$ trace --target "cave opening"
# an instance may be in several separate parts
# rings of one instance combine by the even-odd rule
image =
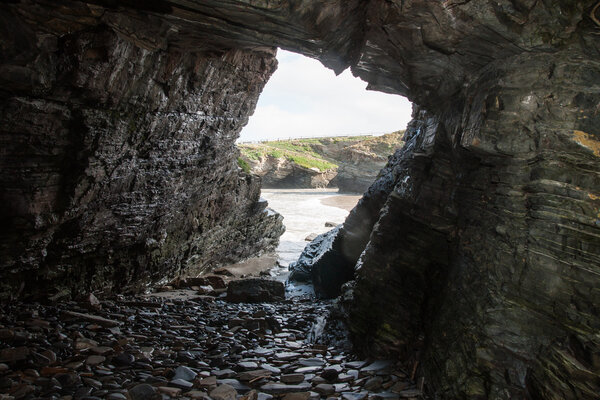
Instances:
[[[352,75],[350,70],[336,74],[316,60],[296,53],[278,49],[277,54],[278,66],[261,93],[255,110],[236,142],[241,151],[240,168],[261,177],[262,197],[268,201],[271,208],[283,216],[286,229],[276,250],[279,257],[278,267],[271,272],[284,278],[288,275],[288,265],[297,261],[307,242],[341,224],[362,195],[372,183],[391,155],[402,146],[404,130],[411,117],[411,104],[405,97],[366,90],[367,83]]]
[[[348,399],[430,397],[444,399],[597,399],[600,392],[600,312],[600,217],[599,6],[597,0],[406,1],[304,0],[152,1],[152,7],[139,7],[138,1],[14,0],[0,2],[0,167],[0,390],[16,398],[152,398],[185,396],[218,399],[283,397],[288,390],[301,399],[336,397]],[[393,155],[335,237],[326,238],[339,265],[357,276],[337,301],[355,346],[370,356],[392,358],[367,364],[348,355],[336,325],[328,332],[331,346],[312,340],[322,335],[329,309],[324,302],[225,303],[219,298],[227,291],[222,274],[173,280],[187,272],[195,274],[275,248],[282,229],[282,219],[260,200],[260,182],[244,171],[235,142],[276,66],[274,46],[283,46],[314,58],[338,73],[349,68],[373,89],[406,95],[417,104],[403,149]],[[192,288],[193,300],[139,296],[148,286],[167,281]],[[253,289],[256,298],[281,297],[281,286],[261,278],[235,290]],[[330,290],[329,282],[316,264],[317,278]]]

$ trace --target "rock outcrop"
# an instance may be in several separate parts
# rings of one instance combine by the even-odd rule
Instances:
[[[226,51],[216,54],[166,49],[157,44],[135,42],[138,32],[129,36],[123,32],[132,21],[114,21],[112,29],[94,20],[97,8],[80,3],[70,3],[72,15],[56,11],[38,15],[39,5],[2,6],[0,10],[4,26],[1,74],[0,133],[3,144],[1,166],[1,297],[18,294],[48,296],[62,292],[76,295],[90,290],[139,291],[149,284],[181,274],[194,274],[223,263],[233,262],[274,248],[283,229],[281,217],[258,202],[261,181],[240,171],[236,164],[238,153],[234,141],[255,105],[259,93],[276,66],[273,52]]]
[[[285,299],[285,288],[283,283],[279,281],[265,279],[253,278],[251,279],[234,280],[229,283],[227,293],[226,301],[237,303],[242,302],[246,303],[267,302],[280,301]]]
[[[337,174],[336,169],[329,169],[322,171],[315,167],[309,168],[298,164],[284,157],[275,157],[267,155],[255,161],[248,160],[251,170],[251,174],[261,177],[262,188],[276,188],[280,189],[303,188],[324,188],[328,186],[330,182]]]
[[[344,242],[340,235],[340,227],[335,228],[328,232],[317,236],[313,241],[306,246],[298,260],[289,265],[290,274],[289,281],[308,282],[312,282],[314,287],[315,294],[319,297],[326,298],[334,298],[341,294],[341,288],[343,284],[353,279],[354,273],[353,269],[348,267],[350,261],[346,259],[345,254],[338,246]]]
[[[200,265],[207,255],[201,249],[225,248],[214,257],[230,254],[230,231],[243,236],[253,205],[252,185],[236,172],[233,143],[273,66],[272,45],[311,55],[338,73],[349,66],[374,89],[407,95],[418,106],[403,149],[396,153],[345,223],[342,247],[350,272],[358,271],[349,317],[357,348],[377,353],[393,352],[416,359],[427,391],[445,399],[594,399],[600,391],[600,312],[600,162],[600,74],[599,9],[595,0],[408,1],[308,0],[154,1],[150,2],[95,0],[90,2],[17,0],[0,4],[2,118],[2,283],[18,291],[20,281],[30,290],[42,290],[43,281],[60,280],[91,286],[110,281],[119,290],[174,272],[186,262]]]
[[[248,166],[248,171],[262,178],[262,188],[317,188],[334,187],[345,193],[363,193],[373,183],[379,172],[386,164],[388,158],[394,151],[402,146],[403,132],[399,131],[379,136],[331,137],[269,141],[256,144],[240,144],[242,162]]]

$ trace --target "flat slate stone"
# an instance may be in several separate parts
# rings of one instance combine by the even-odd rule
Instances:
[[[367,364],[367,361],[353,361],[345,363],[346,368],[359,369],[361,368]]]
[[[182,379],[186,381],[192,381],[196,378],[197,374],[197,373],[192,370],[188,367],[186,366],[180,366],[175,370],[175,374],[173,378],[174,379]]]
[[[324,384],[319,384],[313,388],[314,391],[322,395],[330,395],[335,393],[335,389],[333,385],[322,383]]]
[[[309,367],[318,366],[323,366],[325,365],[325,361],[323,359],[319,358],[309,358],[305,359],[301,359],[297,362],[301,365]]]
[[[231,378],[235,376],[236,374],[236,372],[230,369],[225,369],[223,370],[217,370],[212,372],[212,374],[218,378],[223,378],[223,379],[227,378]]]
[[[140,384],[135,386],[128,391],[128,395],[131,400],[145,400],[149,399],[156,393],[156,389],[152,386],[148,384]]]
[[[264,377],[270,377],[272,374],[272,372],[265,369],[257,369],[259,370],[248,371],[242,372],[238,374],[237,378],[241,381],[246,381],[244,382],[250,381],[257,378]]]
[[[360,372],[365,373],[375,372],[383,370],[390,367],[392,365],[392,361],[388,360],[379,360],[372,363],[367,366],[360,369]]]
[[[260,367],[273,373],[273,374],[277,374],[281,373],[281,369],[266,363],[262,363],[260,366]]]
[[[186,380],[178,378],[179,379],[174,379],[169,382],[169,385],[179,388],[184,389],[189,389],[193,387],[193,383],[189,382]]]
[[[307,391],[308,392],[295,392],[286,394],[283,398],[283,400],[307,400],[311,397],[311,393]]]
[[[216,376],[210,376],[199,381],[200,388],[201,387],[205,387],[216,386],[217,384],[217,380]]]
[[[245,361],[243,362],[239,362],[237,365],[241,368],[247,370],[251,370],[256,369],[258,368],[258,364],[255,362],[249,361]]]
[[[296,373],[294,374],[285,374],[281,375],[280,380],[282,383],[291,384],[296,384],[304,381],[305,379],[305,375],[300,373]]]
[[[213,400],[236,400],[237,395],[237,391],[231,386],[227,384],[222,384],[211,391],[209,395]]]
[[[260,389],[265,392],[272,394],[280,394],[298,392],[310,390],[311,386],[308,382],[304,382],[299,384],[291,385],[272,383],[267,384],[263,385]]]
[[[294,359],[301,356],[301,354],[300,353],[292,352],[278,352],[280,353],[275,353],[275,358],[286,361],[289,360]]]
[[[218,380],[219,385],[223,385],[224,384],[228,385],[232,387],[238,392],[242,394],[249,392],[252,389],[246,385],[235,379],[221,379],[223,380]]]
[[[273,399],[273,396],[269,394],[265,393],[259,392],[257,398],[257,400],[269,400]]]
[[[357,393],[353,392],[342,392],[342,398],[345,400],[363,400],[367,398],[368,394],[367,392],[361,392]]]
[[[294,370],[295,373],[301,373],[305,374],[310,373],[314,373],[319,371],[323,369],[322,368],[321,366],[314,366],[310,367],[301,367]]]

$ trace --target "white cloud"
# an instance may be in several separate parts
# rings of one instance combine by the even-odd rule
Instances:
[[[336,77],[334,73],[315,60],[279,49],[278,55],[279,67],[267,84],[261,95],[255,112],[248,124],[241,132],[240,141],[250,141],[283,138],[390,132],[405,128],[410,119],[411,111],[410,102],[404,97],[366,90],[366,83],[352,76],[349,70]]]

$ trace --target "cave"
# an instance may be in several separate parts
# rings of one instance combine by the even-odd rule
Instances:
[[[235,140],[252,112],[263,86],[275,69],[276,46],[312,57],[338,73],[348,68],[375,90],[407,96],[415,105],[404,148],[395,153],[343,225],[333,247],[355,279],[342,287],[349,327],[356,351],[417,360],[429,394],[442,399],[596,399],[600,393],[600,85],[600,13],[597,1],[475,0],[460,1],[400,0],[237,0],[217,1],[11,0],[0,3],[1,177],[0,294],[3,304],[52,297],[69,299],[88,292],[134,293],[178,275],[199,273],[216,264],[236,261],[275,247],[282,221],[259,201],[260,182],[237,168]]]

